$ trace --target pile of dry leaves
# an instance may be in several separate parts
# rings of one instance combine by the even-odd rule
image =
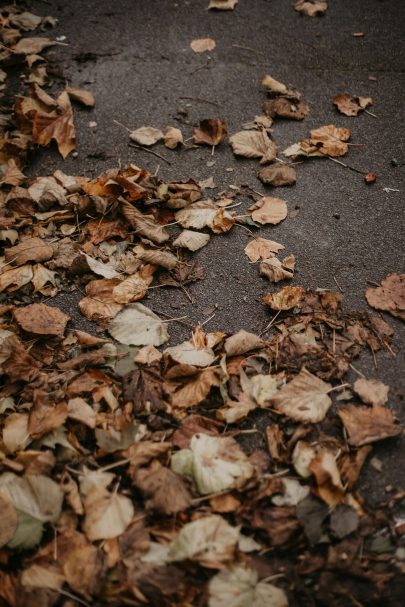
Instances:
[[[0,261],[0,363],[2,375],[0,390],[0,604],[15,607],[93,605],[279,607],[290,605],[401,605],[400,580],[405,572],[403,548],[392,558],[396,542],[405,532],[404,520],[396,512],[404,493],[392,495],[384,510],[369,511],[357,489],[359,474],[375,442],[400,436],[402,430],[391,410],[388,385],[362,376],[350,384],[345,378],[362,351],[391,353],[392,329],[384,320],[367,312],[347,313],[342,310],[340,293],[286,286],[263,298],[272,318],[264,334],[208,332],[198,325],[187,342],[157,350],[169,340],[168,324],[141,302],[153,284],[181,288],[203,277],[203,269],[191,256],[214,236],[229,231],[236,223],[257,227],[281,222],[287,215],[286,201],[271,197],[259,198],[242,216],[233,211],[234,191],[206,200],[202,186],[193,181],[166,183],[137,166],[110,170],[93,180],[56,171],[52,176],[28,178],[23,173],[26,152],[33,144],[46,145],[53,139],[64,157],[76,146],[70,97],[91,106],[94,100],[83,92],[67,88],[55,100],[42,90],[43,81],[33,80],[30,92],[17,100],[13,121],[6,116],[1,137],[0,236],[3,254]],[[21,32],[52,22],[9,6],[0,13],[3,25],[3,62],[26,60],[29,66],[44,67],[39,52],[53,42],[38,38],[20,38]],[[282,244],[255,235],[244,250],[250,261],[260,263],[260,273],[273,282],[293,278],[295,255],[278,259]],[[348,132],[331,126],[315,130],[288,155],[342,155],[347,149]],[[231,136],[234,153],[260,158],[263,164],[276,158],[274,146],[262,124]],[[404,318],[404,278],[393,274],[366,295],[370,305]],[[75,329],[69,317],[52,304],[52,298],[61,291],[83,292],[79,306],[83,315],[99,324],[99,337]],[[302,117],[307,111],[298,94],[268,76],[272,117],[283,108]],[[226,125],[204,120],[195,134],[196,143],[216,146],[226,135]],[[283,166],[272,165],[261,172],[262,181],[295,179]],[[179,134],[138,131],[132,138],[143,146],[156,137],[179,142]],[[212,0],[210,8],[233,8],[236,2]]]

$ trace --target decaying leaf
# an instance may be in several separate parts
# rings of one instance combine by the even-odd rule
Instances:
[[[283,94],[288,92],[288,90],[287,86],[279,81],[278,81],[269,75],[265,75],[261,80],[261,84],[266,87],[267,90],[272,93]]]
[[[12,502],[6,496],[1,494],[1,487],[0,490],[0,506],[1,510],[0,529],[0,547],[2,547],[8,543],[13,537],[17,528],[18,522],[17,512]]]
[[[268,224],[276,225],[282,221],[287,217],[287,202],[281,199],[272,197],[263,197],[256,203],[247,210],[247,211],[251,216],[254,221],[263,225]]]
[[[255,238],[255,239],[248,243],[244,250],[251,262],[256,262],[260,259],[269,259],[272,255],[276,255],[280,250],[284,249],[284,246],[279,243],[260,237]]]
[[[167,127],[166,131],[164,134],[164,144],[167,148],[171,149],[175,149],[178,145],[183,143],[183,136],[181,130],[177,128],[173,127]]]
[[[168,515],[172,515],[185,510],[190,506],[191,501],[191,497],[182,479],[174,472],[155,461],[149,468],[140,468],[134,475],[134,482],[136,486],[144,495],[146,499],[146,506]]]
[[[259,577],[257,573],[254,569],[246,568],[241,565],[237,565],[230,569],[224,569],[214,576],[209,583],[209,607],[224,607],[225,604],[229,607],[288,607],[288,600],[284,591],[270,583],[265,581],[259,582]]]
[[[225,232],[231,229],[235,221],[234,217],[224,209],[216,206],[211,200],[201,201],[188,205],[187,207],[176,212],[175,217],[182,227],[200,229],[208,227],[215,233]]]
[[[238,3],[238,0],[210,0],[208,7],[208,9],[227,10],[233,10]]]
[[[207,245],[210,239],[210,235],[203,233],[189,230],[185,230],[173,241],[173,245],[179,247],[186,248],[191,251],[195,251]]]
[[[263,299],[264,303],[270,307],[273,310],[279,311],[280,310],[289,310],[293,308],[299,304],[305,294],[305,289],[302,287],[297,287],[293,286],[291,287],[283,287],[280,291],[266,295]]]
[[[203,144],[211,146],[216,146],[227,137],[227,125],[223,120],[217,119],[206,119],[201,121],[199,127],[194,130],[194,142],[197,144]]]
[[[90,541],[104,540],[117,537],[123,533],[130,523],[134,514],[134,508],[131,500],[125,496],[118,493],[111,493],[101,486],[95,485],[86,494],[84,499],[85,517],[83,525],[83,529]]]
[[[325,14],[328,8],[328,5],[326,1],[310,0],[298,0],[294,5],[294,9],[299,12],[307,16],[312,17],[321,16]]]
[[[3,272],[0,276],[0,292],[3,292],[7,288],[11,291],[17,290],[31,281],[33,277],[33,271],[31,265],[27,264],[14,269]]]
[[[347,405],[339,409],[337,413],[341,419],[348,435],[348,441],[350,445],[357,446],[366,445],[390,437],[399,436],[402,432],[402,428],[396,421],[392,413],[388,408],[381,406],[374,406],[368,409],[351,405]]]
[[[317,423],[323,419],[332,403],[331,399],[328,395],[331,385],[321,380],[303,368],[297,376],[282,388],[279,392],[272,400],[277,410],[295,420],[304,422]]]
[[[236,487],[242,486],[254,473],[254,469],[246,456],[233,438],[212,436],[205,434],[197,434],[192,438],[189,449],[184,449],[174,454],[172,458],[172,467],[176,473],[192,476],[198,490],[201,495],[213,493]]]
[[[93,94],[89,91],[72,87],[67,87],[66,90],[70,98],[82,104],[87,107],[93,107],[95,104],[95,99]]]
[[[283,163],[276,163],[271,165],[260,170],[258,174],[259,179],[265,184],[269,184],[275,187],[293,185],[296,183],[296,172],[295,168],[287,164]]]
[[[252,333],[250,333],[244,330],[240,330],[239,332],[229,337],[225,341],[224,348],[227,356],[234,356],[244,354],[247,352],[258,349],[264,346],[264,341],[258,336]]]
[[[160,318],[145,306],[139,303],[126,305],[125,309],[118,313],[108,326],[108,331],[112,337],[121,343],[128,345],[149,345],[158,346],[168,341],[169,337],[166,324],[162,322]]]
[[[296,98],[293,94],[291,99],[289,96],[280,95],[273,99],[266,100],[263,105],[263,110],[266,115],[271,118],[281,118],[301,121],[308,115],[309,111],[308,105]]]
[[[41,262],[51,259],[53,255],[53,248],[40,238],[34,237],[36,238],[28,238],[15,246],[5,250],[5,261],[13,266],[20,266],[27,263],[29,261]]]
[[[283,153],[287,157],[295,158],[300,156],[313,157],[322,157],[326,156],[337,157],[345,155],[348,151],[348,146],[347,142],[350,138],[351,134],[350,130],[346,128],[338,128],[333,125],[327,125],[311,131],[310,138],[304,140],[287,148]]]
[[[385,311],[405,321],[405,274],[400,274],[400,275],[393,273],[383,279],[380,286],[376,288],[368,288],[365,293],[366,299],[369,305],[376,309]]]
[[[261,130],[248,131],[250,130],[241,131],[231,136],[229,140],[234,154],[249,158],[260,158],[260,164],[266,164],[274,160],[276,156],[277,149],[274,143],[269,137],[266,131],[263,129]]]
[[[213,50],[214,49],[216,45],[215,41],[211,38],[206,38],[202,39],[195,39],[191,41],[190,46],[192,50],[196,53],[200,53]]]
[[[159,141],[164,138],[163,132],[159,129],[152,127],[141,127],[137,129],[130,132],[129,136],[131,140],[138,144],[146,146],[151,146]]]
[[[352,96],[347,93],[337,95],[333,100],[333,103],[341,113],[347,116],[357,116],[359,112],[363,111],[365,109],[369,106],[373,104],[373,99],[359,96]]]
[[[275,257],[264,259],[260,264],[260,274],[266,277],[270,282],[275,283],[284,280],[292,279],[294,275],[295,261],[294,255],[290,255],[282,260],[280,260]]]
[[[39,304],[31,304],[22,308],[15,308],[13,311],[14,318],[18,324],[24,331],[40,336],[48,336],[63,337],[66,325],[71,318],[56,308],[48,306],[45,304],[41,303]]]
[[[388,399],[389,386],[388,386],[381,381],[376,379],[358,378],[352,388],[365,404],[380,406],[385,405]]]

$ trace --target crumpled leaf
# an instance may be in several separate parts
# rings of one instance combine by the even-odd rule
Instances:
[[[182,364],[186,364],[198,367],[206,367],[212,364],[216,357],[214,351],[205,343],[200,344],[196,343],[194,339],[191,339],[183,342],[175,346],[167,348],[164,352],[165,354],[170,356],[175,362]]]
[[[33,266],[33,274],[32,283],[34,287],[34,292],[39,292],[44,295],[50,296],[54,296],[57,292],[56,283],[56,272],[50,270],[41,264],[37,264]]]
[[[187,206],[187,207],[176,212],[175,217],[182,227],[200,229],[208,226],[214,233],[226,232],[230,230],[235,222],[235,218],[228,212],[224,209],[217,206],[210,200],[196,202]]]
[[[295,420],[304,422],[317,423],[323,420],[328,410],[332,403],[331,399],[328,395],[331,385],[323,381],[303,368],[298,375],[293,378],[289,383],[282,387],[277,395],[272,400],[277,410]]]
[[[312,17],[321,16],[325,14],[328,8],[328,5],[326,1],[320,1],[316,0],[312,1],[304,0],[298,0],[294,5],[294,9],[299,12],[307,16]]]
[[[162,225],[158,224],[152,215],[145,215],[139,211],[136,207],[125,201],[121,203],[122,213],[128,221],[135,229],[139,235],[144,236],[157,244],[161,244],[170,238],[170,234]]]
[[[348,151],[348,145],[346,142],[350,139],[351,131],[346,128],[338,128],[333,125],[328,125],[310,131],[310,138],[304,140],[287,148],[283,153],[287,157],[295,158],[300,156],[315,157],[322,157],[326,156],[337,157],[345,155]]]
[[[56,42],[48,38],[44,37],[26,37],[22,38],[12,47],[14,52],[23,54],[28,55],[38,54],[47,47],[57,44]]]
[[[19,289],[23,286],[27,284],[31,281],[33,277],[33,272],[31,264],[27,264],[14,269],[3,272],[0,276],[0,293],[9,288],[10,291],[14,291]]]
[[[172,468],[176,473],[192,476],[198,490],[201,495],[219,492],[231,488],[242,486],[254,473],[254,469],[246,456],[232,437],[218,437],[200,433],[192,438],[189,449],[184,449],[172,455]]]
[[[290,255],[281,260],[280,260],[275,257],[263,260],[260,264],[260,274],[266,277],[271,283],[276,283],[282,280],[292,279],[294,275],[295,261],[294,255]]]
[[[131,140],[140,145],[151,146],[161,140],[164,136],[163,132],[159,129],[152,127],[141,127],[137,129],[130,132],[129,137]]]
[[[381,281],[381,286],[374,288],[368,288],[365,294],[367,302],[370,306],[376,309],[385,311],[398,318],[405,321],[405,274],[399,274],[391,273]]]
[[[380,406],[384,405],[388,401],[389,386],[385,384],[380,380],[374,379],[358,378],[352,388],[365,404]]]
[[[166,515],[172,515],[185,510],[190,506],[191,501],[191,497],[182,479],[174,472],[155,461],[149,468],[139,468],[134,475],[133,479],[136,486],[143,494],[146,499],[145,505],[158,511]]]
[[[218,515],[210,515],[186,524],[169,546],[168,555],[168,562],[175,562],[187,560],[197,561],[203,564],[213,562],[225,562],[231,560],[235,550],[240,534],[239,529],[228,524],[225,519]]]
[[[166,324],[162,322],[160,318],[147,307],[139,303],[134,303],[126,306],[110,323],[108,327],[108,331],[111,336],[121,343],[128,345],[149,345],[158,346],[168,341],[169,337]]]
[[[309,109],[308,105],[298,99],[297,94],[292,91],[288,91],[287,95],[280,95],[273,99],[266,100],[263,105],[263,110],[266,115],[272,119],[277,117],[286,119],[299,120],[303,120],[309,113]]]
[[[227,125],[223,120],[217,119],[205,119],[200,122],[199,127],[194,130],[194,142],[197,144],[203,144],[211,146],[216,146],[227,137]]]
[[[247,213],[251,216],[254,221],[263,225],[268,224],[276,225],[282,221],[287,217],[287,202],[281,199],[272,197],[264,197],[252,206],[248,208]]]
[[[244,250],[251,262],[256,262],[260,259],[267,259],[286,247],[277,242],[260,237],[258,237],[248,243]]]
[[[83,530],[90,541],[110,539],[117,537],[123,533],[130,523],[134,515],[134,507],[131,500],[127,497],[118,493],[111,493],[101,486],[95,485],[89,490],[84,499],[85,518],[83,524]]]
[[[208,7],[208,9],[227,10],[233,10],[238,3],[238,0],[210,0]]]
[[[149,286],[152,281],[152,275],[148,277],[142,275],[138,272],[122,281],[122,282],[114,287],[112,291],[112,296],[115,302],[119,304],[125,304],[136,301],[142,298],[146,295]]]
[[[157,249],[147,249],[141,245],[137,245],[133,251],[137,258],[141,260],[145,263],[157,265],[165,268],[169,270],[173,270],[178,264],[178,260],[176,256],[172,253],[168,251]]]
[[[95,104],[95,99],[93,93],[89,91],[72,87],[66,87],[66,92],[68,93],[69,97],[87,107],[93,107]]]
[[[288,92],[288,89],[286,85],[277,80],[273,78],[269,75],[265,75],[261,80],[261,84],[266,87],[268,91],[272,93],[283,94]]]
[[[265,581],[259,582],[257,573],[254,569],[246,568],[242,565],[236,565],[231,569],[223,569],[212,578],[209,583],[209,607],[255,607],[288,607],[288,600],[284,591],[270,583]]]
[[[381,406],[374,406],[371,408],[365,408],[351,405],[347,405],[338,409],[337,414],[341,419],[347,433],[349,444],[357,447],[402,434],[402,428],[396,421],[392,413],[388,408]]]
[[[317,485],[317,492],[323,501],[332,507],[343,502],[345,495],[344,489],[337,463],[338,454],[326,448],[319,448],[309,467],[315,477]]]
[[[277,150],[276,146],[274,143],[269,137],[266,131],[263,129],[251,131],[247,130],[238,132],[230,137],[229,141],[235,155],[237,155],[249,158],[260,158],[260,164],[266,164],[275,159]]]
[[[210,239],[210,235],[205,233],[197,232],[189,230],[183,230],[177,238],[173,241],[173,245],[179,247],[186,248],[191,251],[195,251],[207,245]]]
[[[293,308],[299,304],[305,294],[305,290],[303,287],[295,286],[289,286],[287,287],[283,287],[280,291],[266,295],[263,299],[264,303],[270,307],[273,310],[279,311],[280,310],[289,310]]]
[[[167,127],[166,131],[164,134],[164,144],[167,148],[171,149],[175,149],[178,145],[183,143],[183,136],[181,130],[175,127]]]
[[[258,174],[259,179],[265,184],[269,184],[275,187],[284,186],[294,185],[296,182],[296,172],[295,168],[287,164],[278,162],[260,170]]]
[[[40,238],[35,237],[33,238],[29,238],[10,248],[5,249],[4,253],[6,262],[13,266],[20,266],[27,263],[29,261],[33,261],[37,262],[46,261],[52,258],[53,254],[53,248]]]
[[[240,331],[233,335],[229,337],[225,340],[224,348],[227,356],[234,356],[244,354],[247,352],[260,348],[264,346],[264,341],[258,336],[252,333],[248,332],[244,330],[240,330]]]
[[[14,308],[13,313],[14,319],[23,330],[36,335],[43,336],[48,336],[63,337],[66,325],[71,318],[62,312],[57,308],[51,307],[42,303],[36,304],[37,303],[18,308]]]
[[[352,96],[347,93],[337,95],[333,100],[333,103],[341,113],[347,116],[357,116],[359,112],[360,112],[367,108],[368,106],[373,104],[373,100],[369,98],[357,96]]]
[[[18,450],[25,449],[32,440],[28,429],[29,416],[25,413],[9,413],[6,418],[4,424],[2,440],[6,449],[9,453],[13,453]]]
[[[283,478],[282,480],[284,491],[282,494],[277,494],[271,498],[272,503],[278,506],[296,506],[304,499],[309,495],[310,491],[309,487],[303,485],[298,481],[294,479],[287,478]]]
[[[192,50],[196,53],[200,53],[213,50],[214,49],[216,45],[215,41],[211,38],[206,38],[202,39],[195,39],[191,41],[190,46]]]

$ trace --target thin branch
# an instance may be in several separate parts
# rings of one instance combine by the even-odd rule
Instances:
[[[160,154],[143,146],[136,144],[132,143],[128,143],[128,146],[131,147],[138,149],[153,155],[163,160],[168,164],[171,165],[171,162],[166,158]]]
[[[367,171],[360,170],[341,161],[334,158],[330,156],[327,156],[328,159],[338,164],[355,172],[360,174],[365,175],[367,174]]]

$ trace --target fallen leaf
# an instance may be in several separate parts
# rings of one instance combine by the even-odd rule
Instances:
[[[110,323],[108,327],[108,331],[112,337],[121,343],[128,345],[149,345],[158,346],[168,341],[169,337],[166,324],[162,322],[160,318],[145,306],[139,303],[128,304],[121,312],[120,311]]]
[[[27,284],[31,281],[33,277],[33,272],[31,264],[27,264],[11,270],[9,270],[0,274],[0,292],[2,292],[9,287],[9,291],[14,291],[19,289],[23,286]]]
[[[205,38],[203,39],[195,39],[191,41],[190,46],[192,50],[196,53],[200,53],[213,50],[216,46],[215,40],[211,38]]]
[[[165,137],[162,131],[153,127],[141,127],[137,129],[130,132],[129,137],[131,140],[140,145],[149,146],[153,145]]]
[[[260,237],[255,238],[255,239],[248,243],[244,250],[251,262],[256,262],[260,259],[267,259],[273,255],[277,254],[281,250],[285,248],[284,246],[277,242]]]
[[[292,462],[296,471],[301,477],[305,478],[309,478],[312,474],[311,468],[310,468],[312,461],[316,455],[316,451],[315,447],[303,441],[298,441],[295,446],[292,456]]]
[[[111,493],[103,487],[95,484],[88,492],[84,499],[85,518],[83,524],[83,530],[90,541],[104,540],[115,538],[122,534],[129,525],[134,515],[134,508],[131,500],[127,497],[118,493]]]
[[[208,9],[227,10],[233,10],[237,4],[239,0],[210,0],[209,4]]]
[[[336,460],[338,455],[327,449],[321,448],[312,460],[309,467],[315,477],[317,485],[317,492],[319,496],[328,506],[333,507],[341,503],[344,499],[345,493]]]
[[[0,529],[0,547],[2,547],[8,543],[13,537],[17,528],[18,521],[17,512],[12,502],[5,496],[0,493],[0,506],[1,510]]]
[[[277,150],[276,146],[274,143],[269,137],[266,131],[263,128],[262,130],[248,131],[250,130],[241,131],[231,136],[229,140],[234,154],[249,158],[260,158],[260,164],[266,164],[275,159]]]
[[[34,38],[28,37],[19,40],[12,48],[14,52],[23,54],[28,55],[38,54],[47,47],[57,44],[56,42],[49,39],[45,37],[36,37]]]
[[[341,539],[354,532],[358,529],[359,523],[359,518],[355,510],[351,506],[344,504],[338,504],[331,514],[329,526],[331,530],[338,539]]]
[[[301,301],[305,294],[305,289],[302,287],[288,286],[290,287],[283,287],[280,291],[266,295],[263,299],[264,303],[270,307],[273,310],[279,311],[280,310],[289,310],[297,306]]]
[[[113,279],[103,279],[90,281],[85,288],[86,297],[79,301],[79,305],[80,311],[90,320],[101,320],[114,318],[118,312],[122,310],[123,305],[116,302],[113,295],[114,288],[123,283],[119,278]]]
[[[227,137],[227,125],[223,120],[217,119],[206,119],[201,121],[199,127],[194,129],[194,142],[197,144],[203,144],[211,146],[216,146]]]
[[[133,250],[136,257],[145,263],[152,264],[165,268],[169,270],[173,270],[178,264],[178,260],[176,256],[172,253],[168,251],[157,249],[147,249],[141,245],[137,245]]]
[[[166,131],[164,134],[164,144],[167,148],[171,149],[175,149],[178,145],[183,143],[183,136],[181,130],[177,128],[173,127],[167,127]]]
[[[139,235],[144,236],[157,244],[161,244],[167,241],[170,237],[170,233],[162,225],[158,224],[152,215],[145,215],[139,211],[136,207],[127,202],[122,202],[121,205],[122,212],[126,219],[137,232]]]
[[[170,384],[166,381],[166,388],[170,394],[171,403],[175,408],[186,409],[200,404],[209,394],[212,388],[219,385],[219,379],[217,371],[214,369],[208,368],[202,370],[184,385],[178,383]]]
[[[10,14],[9,21],[16,27],[21,30],[28,31],[35,30],[41,23],[42,17],[36,15],[28,11],[24,11],[18,14]]]
[[[200,229],[208,226],[213,232],[217,233],[226,232],[233,226],[235,219],[232,215],[223,208],[218,208],[212,201],[208,200],[194,203],[181,210],[176,212],[175,217],[182,227]]]
[[[286,85],[277,80],[273,78],[269,75],[265,75],[261,80],[261,84],[265,86],[269,92],[280,94],[287,93],[288,89]]]
[[[358,378],[352,387],[356,393],[361,399],[363,403],[374,406],[381,406],[385,404],[388,399],[389,387],[380,380],[374,379]]]
[[[187,230],[183,230],[179,236],[173,241],[173,245],[179,247],[185,248],[191,251],[195,251],[207,245],[210,239],[209,235],[204,233]]]
[[[146,501],[145,506],[161,512],[166,515],[172,515],[185,510],[191,505],[191,497],[182,479],[174,472],[155,461],[149,468],[140,468],[133,476],[134,484],[143,494]]]
[[[366,184],[370,184],[375,183],[375,182],[377,179],[377,177],[375,173],[369,172],[364,176],[364,180]]]
[[[40,336],[48,336],[63,337],[66,325],[71,318],[62,312],[57,308],[51,307],[42,303],[37,304],[32,304],[19,308],[14,308],[13,313],[14,319],[23,330],[29,333]]]
[[[393,273],[383,279],[380,286],[376,288],[368,288],[365,293],[366,299],[369,305],[376,309],[385,311],[398,318],[405,321],[405,274],[400,274],[400,275]]]
[[[297,421],[314,423],[318,423],[323,420],[332,402],[328,394],[331,388],[331,385],[323,381],[303,368],[298,375],[294,377],[291,381],[281,388],[277,395],[273,397],[272,401],[278,411]]]
[[[34,293],[39,292],[44,295],[53,297],[57,292],[56,276],[56,272],[51,271],[41,264],[37,264],[32,267],[33,272],[32,283],[34,287]]]
[[[282,118],[296,120],[303,120],[309,113],[309,108],[307,104],[293,97],[292,99],[285,96],[277,96],[276,98],[264,101],[263,110],[266,115],[272,119],[277,117]]]
[[[175,453],[172,457],[172,468],[176,473],[192,476],[200,495],[215,493],[228,489],[242,486],[254,473],[254,469],[246,456],[232,437],[218,437],[200,433],[194,436],[190,443],[190,448]]]
[[[21,585],[25,588],[29,589],[32,593],[34,589],[45,589],[57,591],[61,590],[66,580],[63,574],[58,571],[51,568],[42,566],[34,563],[23,571],[21,577]]]
[[[198,519],[183,526],[176,538],[170,543],[168,553],[168,562],[175,562],[189,560],[205,563],[216,562],[226,562],[232,559],[240,534],[239,529],[228,524],[225,519],[218,515],[210,515]]]
[[[321,157],[328,156],[337,157],[345,155],[348,151],[348,145],[346,142],[350,139],[351,131],[345,128],[338,128],[333,125],[327,125],[311,131],[310,138],[293,145],[282,152],[285,156],[293,158],[301,156],[314,157]]]
[[[89,91],[72,87],[66,87],[66,92],[68,93],[69,97],[87,107],[93,107],[95,104],[95,99],[93,93]]]
[[[9,413],[4,423],[2,439],[7,452],[12,453],[16,451],[25,449],[32,440],[29,433],[28,426],[29,418],[27,414],[23,413]]]
[[[90,601],[99,588],[104,566],[102,553],[95,545],[86,545],[73,550],[68,554],[63,566],[63,572],[67,582],[72,590],[80,594]]]
[[[28,238],[17,245],[4,250],[5,262],[13,266],[20,266],[27,263],[29,261],[33,261],[37,262],[46,261],[52,258],[53,254],[53,248],[40,238],[35,237],[33,238]]]
[[[125,304],[136,301],[142,298],[146,295],[148,288],[152,281],[153,276],[144,277],[139,273],[135,274],[130,276],[114,287],[112,291],[112,296],[115,302],[119,304]]]
[[[287,217],[287,202],[281,199],[272,197],[263,197],[252,206],[248,208],[247,213],[250,214],[254,221],[263,225],[268,224],[276,225],[282,221]]]
[[[294,275],[295,259],[294,255],[290,255],[282,260],[281,261],[275,257],[263,260],[260,264],[260,274],[268,279],[271,283],[276,283],[282,280],[292,279]]]
[[[304,499],[308,496],[310,491],[308,486],[301,485],[301,483],[294,479],[286,478],[282,478],[283,489],[283,493],[274,495],[271,499],[272,503],[278,506],[296,506]]]
[[[348,435],[348,440],[349,444],[357,447],[402,434],[402,428],[395,420],[391,411],[385,407],[377,406],[368,409],[351,405],[347,405],[339,409],[337,413],[341,420]]]
[[[162,358],[162,354],[153,346],[149,345],[144,347],[139,350],[134,359],[135,362],[139,365],[151,365],[156,362],[160,362]]]
[[[264,347],[264,341],[258,336],[252,333],[250,333],[244,330],[240,330],[240,331],[233,335],[229,337],[225,340],[224,348],[227,356],[235,356],[243,354]]]
[[[321,16],[325,14],[328,8],[327,2],[323,1],[318,1],[298,0],[294,5],[294,9],[299,12],[307,16],[312,17]]]
[[[164,351],[164,354],[171,357],[176,363],[185,364],[197,367],[206,367],[212,364],[216,357],[212,349],[205,343],[201,344],[196,344],[194,338],[191,339],[172,347],[168,348]]]
[[[93,408],[82,398],[76,397],[68,401],[67,410],[68,417],[77,421],[89,427],[94,429],[96,426],[97,415]]]
[[[208,606],[211,607],[242,607],[288,607],[288,600],[284,591],[270,583],[265,581],[259,582],[259,577],[256,571],[250,568],[246,568],[242,565],[236,565],[231,569],[224,569],[211,578],[209,585],[209,597]]]
[[[293,185],[296,183],[296,172],[295,168],[287,164],[283,163],[276,163],[271,165],[260,170],[258,174],[259,179],[265,184],[269,184],[275,187]]]
[[[53,108],[49,111],[37,110],[33,112],[32,128],[33,142],[43,146],[48,145],[53,138],[56,142],[60,153],[65,160],[68,154],[76,148],[75,130],[73,120],[73,113],[68,94],[64,90],[55,101],[56,109]]]
[[[357,116],[359,112],[367,108],[368,106],[373,104],[373,100],[370,98],[361,97],[357,96],[352,96],[347,93],[337,95],[333,100],[333,103],[341,113],[347,116]]]

